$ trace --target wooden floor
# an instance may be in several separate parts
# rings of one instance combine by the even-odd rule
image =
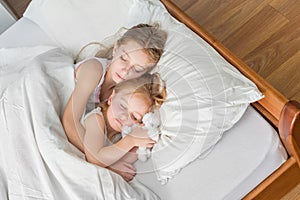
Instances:
[[[3,0],[3,1],[9,8],[11,12],[15,17],[19,19],[21,16],[22,18],[22,16],[31,0]]]
[[[253,69],[288,98],[296,100],[300,102],[300,0],[205,0],[170,0],[183,10],[199,24]]]

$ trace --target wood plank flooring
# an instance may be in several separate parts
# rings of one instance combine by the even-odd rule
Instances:
[[[263,77],[288,98],[296,100],[300,102],[300,16],[300,0],[204,0],[170,0],[183,10],[205,29],[254,70]]]
[[[16,18],[19,18],[23,16],[23,14],[25,11],[27,7],[30,2],[30,0],[3,0],[4,3],[9,7],[10,11],[14,14]]]

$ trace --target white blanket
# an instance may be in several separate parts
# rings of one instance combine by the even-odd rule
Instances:
[[[118,175],[104,168],[96,166],[85,161],[84,155],[68,142],[60,120],[61,115],[74,86],[74,74],[72,58],[60,49],[47,46],[38,46],[9,49],[0,49],[0,170],[0,200],[8,199],[12,200],[19,199],[42,199],[71,200],[105,199],[109,200],[118,199],[159,199],[154,193],[135,180],[128,183]]]

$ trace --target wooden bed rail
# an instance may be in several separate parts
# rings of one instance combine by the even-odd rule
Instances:
[[[243,74],[255,83],[261,92],[264,94],[265,98],[253,104],[256,108],[266,116],[272,122],[274,126],[278,127],[279,120],[281,111],[286,103],[288,102],[288,99],[279,92],[254,71],[250,68],[237,57],[232,53],[223,45],[219,42],[206,31],[196,22],[179,8],[175,4],[168,0],[160,0],[166,7],[170,14],[183,23],[196,33],[215,48],[225,59],[233,65]]]
[[[286,147],[289,154],[293,157],[294,157],[300,167],[300,157],[299,159],[300,151],[300,105],[298,102],[294,101],[289,101],[284,107],[281,113],[279,123],[279,130],[281,139]]]
[[[243,200],[279,200],[286,194],[296,186],[300,181],[300,169],[298,165],[296,163],[295,159],[291,157],[278,169],[267,178],[243,198]]]

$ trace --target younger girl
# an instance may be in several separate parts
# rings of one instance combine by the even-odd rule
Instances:
[[[111,94],[116,83],[138,77],[151,70],[155,66],[163,52],[164,45],[166,41],[166,33],[163,31],[156,25],[151,26],[146,24],[140,24],[129,29],[115,44],[110,50],[103,54],[103,52],[99,52],[96,56],[106,57],[108,59],[93,58],[82,61],[76,65],[75,77],[77,82],[74,90],[71,95],[67,104],[62,118],[62,122],[69,141],[82,151],[84,150],[79,136],[84,134],[85,130],[80,121],[83,114],[90,111],[95,107],[95,103],[106,101]]]
[[[84,153],[85,153],[87,161],[98,165],[102,167],[107,167],[114,168],[114,164],[118,161],[128,152],[134,147],[142,146],[143,147],[152,147],[155,141],[149,138],[146,131],[141,128],[138,128],[125,137],[114,143],[122,129],[123,125],[131,126],[138,123],[141,124],[144,115],[151,110],[159,108],[166,98],[166,91],[164,83],[156,72],[152,75],[148,73],[137,78],[121,82],[116,85],[106,104],[101,104],[101,107],[96,108],[85,116],[84,121],[85,132],[82,136]],[[127,167],[132,169],[132,166],[128,163]],[[131,177],[122,177],[126,179]]]

